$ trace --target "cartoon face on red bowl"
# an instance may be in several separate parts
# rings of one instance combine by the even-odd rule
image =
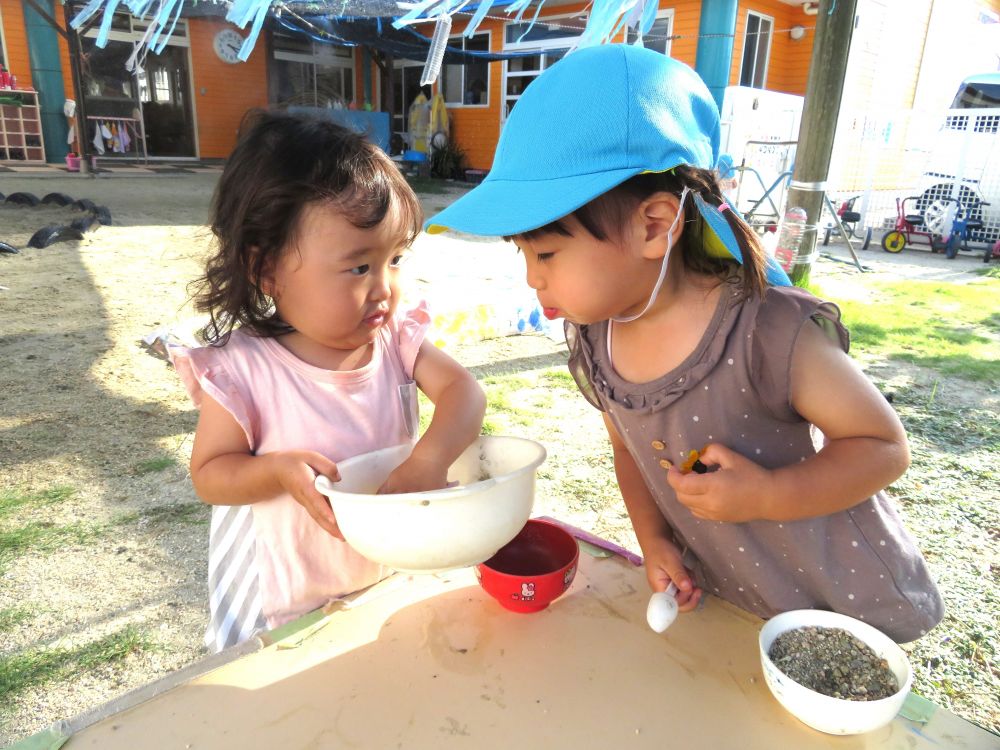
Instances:
[[[568,589],[576,573],[579,551],[577,542],[569,533],[553,523],[532,518],[515,537],[492,557],[476,567],[476,574],[481,586],[505,608],[512,611],[524,613],[541,611]]]

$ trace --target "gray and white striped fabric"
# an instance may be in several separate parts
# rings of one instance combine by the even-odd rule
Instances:
[[[210,605],[210,621],[205,636],[205,646],[216,652],[244,641],[257,630],[267,627],[263,616],[255,554],[255,536],[252,505],[215,505],[212,510],[209,546],[208,578]]]

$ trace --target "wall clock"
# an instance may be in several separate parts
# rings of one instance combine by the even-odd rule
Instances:
[[[213,48],[217,56],[224,62],[232,64],[240,62],[238,55],[244,39],[238,32],[230,28],[223,28],[214,35]]]

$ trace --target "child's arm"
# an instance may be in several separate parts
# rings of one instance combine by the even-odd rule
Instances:
[[[826,337],[819,326],[807,323],[797,339],[791,362],[791,404],[801,416],[821,430],[829,443],[812,457],[771,471],[716,443],[708,447],[701,462],[721,467],[712,473],[682,475],[674,468],[667,477],[679,498],[697,516],[712,520],[738,522],[759,519],[782,521],[826,515],[852,507],[887,486],[904,473],[909,464],[909,452],[904,429],[893,409],[848,355]]]
[[[410,457],[392,473],[380,490],[383,494],[439,489],[446,485],[448,468],[480,433],[486,405],[485,394],[471,373],[431,343],[425,341],[421,344],[414,366],[414,380],[435,406],[433,417],[426,431],[416,444]]]
[[[615,470],[621,493],[643,555],[648,582],[653,592],[663,592],[672,581],[678,588],[676,599],[680,611],[689,611],[697,605],[702,593],[695,585],[684,565],[671,529],[652,496],[633,458],[610,419],[604,414],[604,418],[613,450]]]
[[[208,504],[239,505],[270,499],[286,492],[302,505],[317,523],[337,538],[343,539],[328,501],[312,486],[316,476],[322,474],[335,481],[339,480],[339,474],[335,463],[318,453],[311,451],[279,451],[256,456],[251,453],[247,438],[239,424],[229,412],[210,396],[203,393],[200,406],[200,416],[196,430],[190,466],[193,485],[200,498]]]

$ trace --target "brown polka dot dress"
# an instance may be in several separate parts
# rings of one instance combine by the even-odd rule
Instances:
[[[578,327],[567,324],[571,370],[590,401],[607,412],[629,449],[659,507],[686,550],[685,560],[702,588],[764,618],[796,608],[820,608],[840,612],[868,622],[901,643],[919,638],[943,618],[943,604],[921,554],[883,491],[849,509],[825,516],[788,522],[759,521],[731,523],[700,520],[678,501],[664,476],[670,463],[682,465],[692,450],[717,441],[767,468],[781,467],[815,454],[823,437],[793,410],[790,401],[790,366],[795,340],[805,324],[818,324],[847,351],[850,339],[836,307],[794,287],[770,288],[763,299],[742,300],[734,288],[726,287],[700,344],[680,366],[651,383],[632,383],[621,378],[607,362],[607,322]]]

